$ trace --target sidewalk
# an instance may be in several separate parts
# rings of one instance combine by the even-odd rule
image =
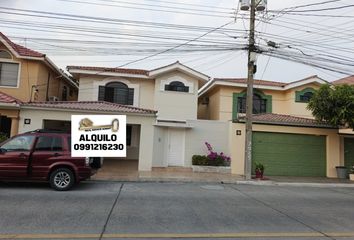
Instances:
[[[347,179],[326,178],[320,177],[296,177],[274,176],[267,177],[268,180],[245,180],[243,176],[223,173],[204,173],[194,172],[189,168],[167,167],[169,168],[155,168],[150,172],[140,172],[136,170],[126,171],[115,169],[109,169],[112,171],[101,171],[90,179],[96,181],[101,181],[146,182],[199,182],[218,183],[243,184],[273,186],[298,186],[321,187],[354,187],[354,182]]]

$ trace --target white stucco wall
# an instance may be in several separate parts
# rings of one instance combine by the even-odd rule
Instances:
[[[205,142],[209,142],[212,146],[214,150],[218,152],[218,153],[223,152],[227,155],[230,153],[229,148],[229,123],[225,121],[196,120],[195,120],[188,120],[186,124],[193,126],[192,128],[182,128],[185,132],[184,142],[180,142],[184,145],[184,153],[183,157],[184,167],[191,167],[192,163],[192,156],[197,154],[198,155],[206,155],[208,152],[206,147]],[[154,142],[153,167],[167,167],[168,165],[167,159],[168,143],[168,135],[169,127],[155,127]]]
[[[155,84],[153,79],[144,79],[132,78],[114,77],[90,76],[82,76],[79,81],[80,81],[78,101],[98,101],[98,92],[99,86],[104,86],[111,82],[121,82],[125,84],[130,88],[134,88],[134,101],[133,106],[142,108],[153,109],[154,105],[154,86]]]
[[[178,71],[174,71],[156,78],[155,89],[155,96],[154,107],[158,112],[158,118],[161,119],[181,120],[192,119],[197,119],[197,114],[198,84],[198,80]],[[164,85],[173,81],[180,81],[189,87],[189,93],[182,92],[166,91],[164,89]]]
[[[195,120],[194,120],[189,120],[188,123],[194,127],[190,130],[186,130],[185,149],[185,166],[189,168],[192,164],[192,156],[197,154],[198,155],[205,155],[208,153],[205,143],[206,142],[210,143],[213,148],[213,150],[219,153],[222,152],[227,155],[230,156],[229,135],[229,123],[226,121]]]
[[[153,125],[156,121],[154,116],[132,115],[127,115],[127,124],[140,125],[140,138],[138,139],[139,143],[134,143],[139,145],[139,171],[151,171],[153,154],[153,149],[154,129]],[[101,114],[103,113],[91,112],[81,112],[62,110],[55,110],[49,109],[47,110],[21,109],[20,113],[19,122],[19,133],[30,131],[43,128],[43,119],[50,120],[54,120],[71,121],[71,115],[97,114]],[[31,119],[31,124],[24,124],[24,118]],[[122,113],[110,113],[113,114],[126,114]]]

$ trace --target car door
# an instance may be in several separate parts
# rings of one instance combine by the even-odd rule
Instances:
[[[58,135],[45,135],[43,136],[39,136],[34,147],[34,150],[31,159],[31,178],[42,179],[46,178],[48,174],[49,168],[53,163],[60,161],[61,157],[63,154],[63,138]]]
[[[13,138],[7,141],[0,146],[1,149],[0,154],[0,178],[26,178],[28,175],[28,165],[32,147],[34,142],[35,137],[30,135],[21,135]]]

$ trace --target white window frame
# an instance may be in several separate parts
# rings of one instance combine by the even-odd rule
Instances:
[[[0,49],[0,51],[2,51],[6,52],[10,55],[11,59],[9,60],[14,60],[13,59],[13,56],[10,51],[9,51],[6,49]],[[4,59],[8,60],[10,59],[6,58],[1,58],[0,56],[0,59]]]
[[[9,53],[12,58],[12,59],[2,58],[0,58],[0,62],[9,63],[19,64],[18,65],[18,73],[16,86],[6,86],[0,85],[1,88],[19,88],[19,84],[21,71],[21,63],[22,62],[13,60],[13,56],[10,52],[4,49],[0,49],[1,51],[5,51]]]

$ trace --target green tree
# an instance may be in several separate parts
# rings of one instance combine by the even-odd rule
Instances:
[[[319,121],[323,121],[329,124],[336,126],[342,126],[352,128],[354,129],[354,85],[336,85],[338,86],[323,85],[317,90],[316,90],[307,107],[310,111],[311,110],[315,118]]]

